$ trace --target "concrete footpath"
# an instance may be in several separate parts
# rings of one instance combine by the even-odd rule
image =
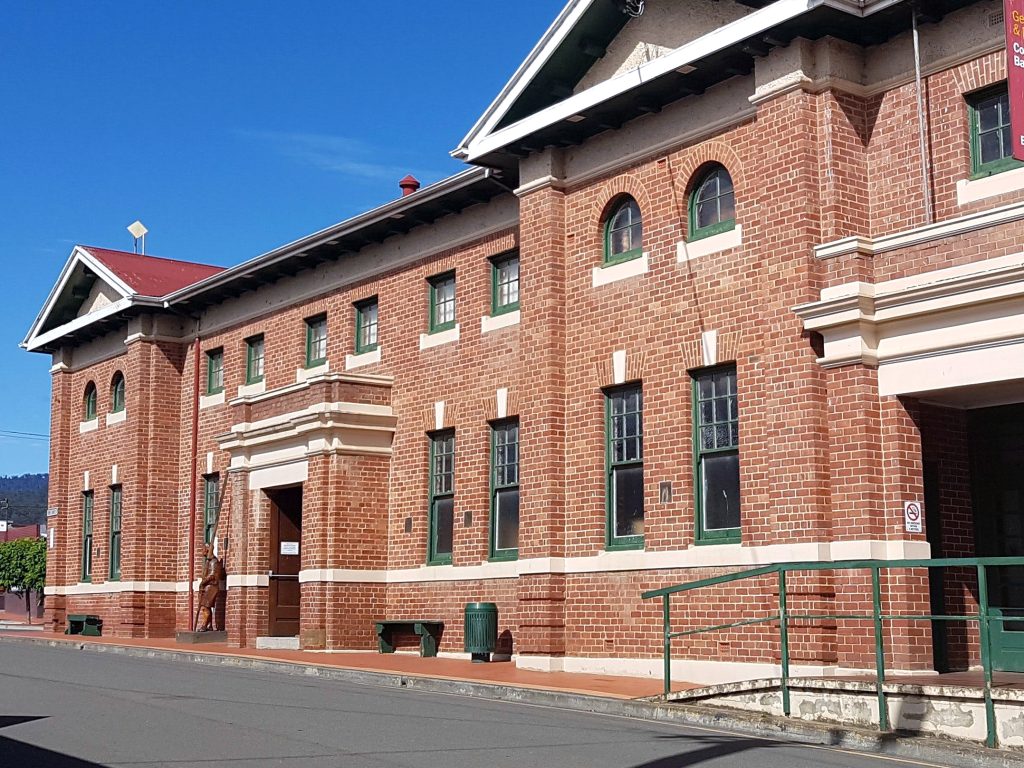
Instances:
[[[415,654],[381,654],[366,652],[329,653],[301,651],[239,649],[219,644],[181,646],[172,640],[68,637],[49,633],[0,632],[0,665],[3,644],[27,643],[94,653],[114,654],[310,677],[393,688],[459,695],[707,728],[764,739],[773,739],[891,756],[938,765],[990,768],[1024,768],[1024,752],[990,749],[936,737],[901,735],[694,705],[667,704],[654,699],[661,691],[661,680],[569,673],[550,673],[521,670],[508,661],[477,665],[467,660],[447,658],[424,659]],[[697,686],[675,682],[674,690]]]

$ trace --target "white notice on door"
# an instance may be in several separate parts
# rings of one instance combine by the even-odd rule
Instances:
[[[280,541],[280,555],[299,555],[299,542],[295,541]]]

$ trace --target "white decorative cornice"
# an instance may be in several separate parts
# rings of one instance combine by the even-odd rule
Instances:
[[[300,382],[259,392],[244,394],[230,400],[229,405],[234,406],[262,402],[308,389],[315,384],[325,382],[333,382],[388,387],[394,386],[394,377],[385,375],[352,373],[346,372],[327,372],[313,375]]]
[[[822,289],[819,300],[795,307],[794,312],[803,319],[805,329],[823,334],[825,352],[818,362],[827,368],[855,364],[885,367],[928,357],[947,357],[952,365],[955,356],[961,366],[972,367],[971,376],[979,382],[1005,380],[1013,371],[985,357],[986,372],[976,354],[968,360],[968,354],[1024,341],[1024,252],[905,277],[876,284],[854,282]],[[944,380],[920,380],[912,385],[903,379],[892,387],[915,386],[914,391],[929,391],[951,387],[954,380],[945,375]],[[888,382],[893,380],[891,371],[886,374]],[[944,370],[933,365],[929,370]]]
[[[518,197],[523,197],[533,192],[543,189],[552,188],[562,192],[565,188],[565,181],[550,175],[546,175],[526,183],[513,190],[513,193]]]
[[[312,455],[323,454],[391,455],[391,447],[398,420],[390,406],[333,402],[314,404],[300,411],[283,414],[255,422],[235,424],[229,432],[216,437],[220,448],[231,453],[231,470],[276,466],[284,462],[302,461]]]
[[[1020,202],[873,238],[858,235],[839,239],[815,246],[813,255],[820,260],[855,254],[864,255],[873,255],[902,248],[910,247],[1024,219],[1024,202]]]

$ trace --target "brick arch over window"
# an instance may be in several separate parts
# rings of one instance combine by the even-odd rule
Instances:
[[[677,187],[686,201],[693,190],[694,184],[701,180],[708,166],[714,164],[722,165],[729,173],[739,198],[742,190],[746,188],[744,166],[735,150],[725,142],[712,141],[703,143],[686,154],[679,168],[677,176]]]
[[[695,185],[702,181],[711,166],[720,165],[728,172],[733,184],[737,211],[741,211],[748,200],[745,170],[739,156],[731,146],[722,141],[707,141],[687,152],[681,164],[675,181],[680,209],[678,213],[680,226],[688,238],[689,234],[689,208],[690,198],[695,189]]]
[[[96,385],[94,381],[90,380],[86,385],[83,392],[82,403],[82,420],[90,420],[96,417],[98,410],[98,394]]]
[[[1001,53],[992,53],[973,60],[953,70],[953,78],[960,93],[967,94],[1005,80],[1007,76],[1005,56]]]
[[[110,384],[110,407],[112,412],[116,413],[124,410],[126,394],[126,382],[124,374],[121,370],[116,370],[112,377]]]
[[[637,177],[627,174],[610,179],[601,187],[593,205],[589,216],[592,248],[603,249],[604,243],[605,225],[607,218],[617,207],[623,195],[631,196],[636,202],[645,221],[651,214],[652,209],[650,196],[646,187]]]

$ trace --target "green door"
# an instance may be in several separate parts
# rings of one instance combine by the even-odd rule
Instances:
[[[1024,403],[972,411],[970,419],[972,492],[974,512],[976,548],[979,556],[1024,556]],[[993,667],[998,670],[1024,672],[1024,567],[989,568],[989,598],[993,616],[1018,617],[1019,621],[992,622]]]

